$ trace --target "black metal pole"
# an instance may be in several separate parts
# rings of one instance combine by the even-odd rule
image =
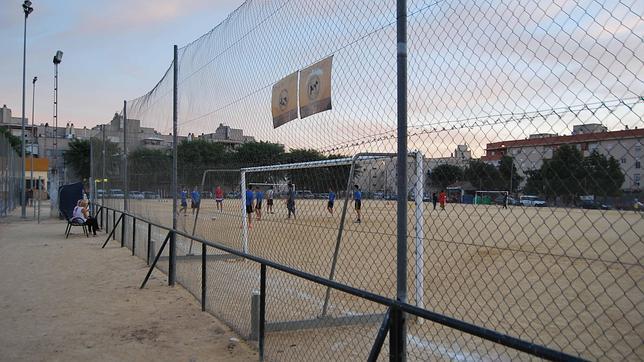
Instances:
[[[172,172],[172,182],[173,202],[172,229],[176,231],[177,223],[177,140],[178,94],[178,49],[177,45],[174,45],[173,78],[173,129]],[[168,272],[169,285],[174,285],[176,276],[175,274],[176,258],[176,236],[173,232],[170,240],[169,261],[169,274]]]
[[[397,192],[398,196],[397,201],[397,301],[407,303],[407,169],[407,4],[406,0],[397,0]],[[396,346],[400,349],[391,351],[392,359],[398,361],[404,361],[406,357],[406,314],[399,310],[394,310],[396,323],[392,323],[392,333],[390,337],[392,346]],[[396,331],[393,331],[395,325]]]
[[[206,311],[206,301],[207,273],[207,269],[206,271],[207,263],[207,258],[206,256],[207,248],[206,244],[202,243],[201,258],[202,266],[201,293],[201,303],[202,311]]]
[[[265,324],[266,290],[266,265],[261,263],[260,272],[260,292],[259,325],[258,347],[259,349],[259,360],[262,361],[264,360],[265,336]]]
[[[128,159],[127,154],[128,150],[127,143],[127,112],[126,114],[127,103],[125,100],[123,103],[123,152],[122,156],[123,174],[123,178],[124,198],[123,207],[124,211],[129,212],[129,199],[128,176]],[[125,242],[125,237],[127,234],[127,223],[123,221],[122,228],[122,233],[123,237],[121,242],[123,246]]]
[[[132,255],[135,255],[136,239],[136,219],[134,216],[132,219],[133,223],[132,228]]]
[[[147,248],[146,263],[149,267],[150,262],[151,248],[151,232],[152,224],[148,224],[147,239]]]
[[[114,230],[116,227],[116,210],[113,210],[113,212],[112,216],[113,216],[112,220],[114,225]],[[112,233],[112,239],[115,240],[115,233]]]
[[[404,331],[402,324],[404,323],[403,314],[402,310],[397,307],[391,307],[390,338],[390,361],[393,362],[405,361],[405,340],[402,335]]]
[[[141,286],[140,285],[140,289],[144,288],[148,280],[158,261],[168,241],[174,233],[173,231],[169,231],[161,246],[161,247],[155,258],[153,263],[150,267],[148,272]]]
[[[390,318],[391,308],[388,308],[386,312],[375,340],[369,355],[367,361],[371,362],[375,362],[377,361],[388,332],[390,328]]]
[[[126,222],[127,222],[125,213],[121,213],[122,224],[121,225],[121,238],[120,242],[122,248],[123,246],[124,248],[125,244],[126,230],[125,226]]]
[[[109,242],[110,236],[114,236],[116,229],[123,218],[124,216],[124,214],[122,214],[119,219],[114,221],[114,226],[112,230],[106,239],[106,240],[102,246],[103,249],[107,244]]]

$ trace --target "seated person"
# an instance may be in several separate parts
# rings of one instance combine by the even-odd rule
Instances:
[[[97,235],[96,233],[99,229],[97,220],[89,215],[88,202],[85,200],[79,200],[76,207],[74,208],[72,221],[78,221],[89,227],[89,231],[95,236]]]

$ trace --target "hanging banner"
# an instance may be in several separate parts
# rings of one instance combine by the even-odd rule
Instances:
[[[272,93],[272,107],[273,127],[276,128],[298,117],[297,98],[297,72],[296,72],[282,79],[273,86]]]
[[[317,113],[332,109],[331,98],[331,79],[332,63],[333,55],[300,71],[299,97],[300,111],[300,117],[304,118]]]

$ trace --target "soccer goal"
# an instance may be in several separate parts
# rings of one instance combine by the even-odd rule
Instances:
[[[503,205],[507,206],[509,191],[490,191],[482,190],[480,191],[476,191],[474,200],[474,204],[479,205]]]
[[[332,259],[330,260],[329,279],[334,281],[343,237],[346,230],[347,212],[357,184],[364,198],[377,200],[389,197],[386,191],[396,190],[395,163],[396,154],[388,153],[360,153],[351,157],[326,160],[245,168],[241,169],[240,189],[245,189],[247,185],[280,185],[286,182],[297,183],[300,193],[295,197],[325,200],[317,203],[319,212],[326,213],[326,205],[331,192],[335,193],[340,217],[337,227]],[[409,197],[414,204],[413,227],[415,250],[414,277],[415,304],[420,307],[424,307],[424,229],[423,206],[424,187],[423,154],[417,151],[409,153],[407,162],[412,178],[408,179],[408,195],[392,195],[396,197]],[[245,193],[241,193],[242,232],[242,243],[244,252],[249,252],[249,230],[245,207],[246,201]],[[330,289],[327,289],[323,304],[321,316],[325,317],[328,309]],[[328,223],[322,226],[326,228],[325,232],[329,233]],[[315,200],[309,200],[310,205]]]

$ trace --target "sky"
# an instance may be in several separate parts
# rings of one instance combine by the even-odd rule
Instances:
[[[35,106],[35,124],[53,121],[53,56],[58,49],[64,51],[63,60],[59,67],[59,124],[72,123],[76,126],[91,126],[108,121],[126,99],[133,99],[147,92],[156,84],[171,62],[174,44],[183,46],[212,29],[243,3],[243,0],[167,0],[142,1],[121,0],[32,0],[34,10],[27,20],[26,115],[31,120],[32,94],[32,78],[37,75]],[[21,116],[23,28],[24,22],[21,0],[1,0],[0,5],[0,42],[2,53],[0,60],[0,73],[2,77],[0,88],[0,105],[7,104],[15,118]]]

